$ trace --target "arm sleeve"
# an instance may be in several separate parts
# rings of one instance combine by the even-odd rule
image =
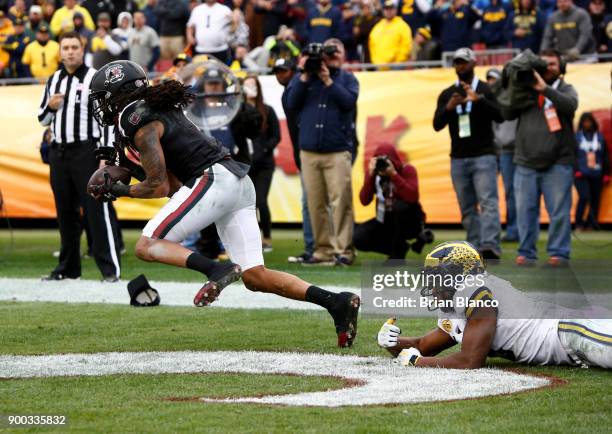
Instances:
[[[308,85],[300,80],[299,78],[289,85],[287,89],[287,101],[288,109],[294,112],[299,112],[303,107],[306,98]]]
[[[361,188],[359,196],[361,204],[365,206],[369,205],[372,201],[374,197],[375,189],[375,176],[371,174],[366,173],[363,186]]]
[[[107,34],[104,38],[104,42],[109,53],[115,56],[120,55],[123,50],[121,44],[114,40],[110,34]]]
[[[566,115],[573,116],[578,106],[578,96],[572,85],[566,85],[563,91],[556,90],[549,86],[548,85],[544,91],[544,96],[550,100],[554,105],[558,112]]]
[[[30,65],[31,63],[31,48],[29,48],[31,43],[27,45],[24,51],[24,53],[22,57],[22,63],[26,65]]]
[[[39,107],[38,118],[40,125],[47,126],[51,124],[55,116],[56,111],[53,110],[48,107],[48,103],[50,98],[50,84],[53,77],[54,76],[50,76],[46,84],[41,102]]]
[[[407,25],[402,26],[401,39],[399,46],[399,58],[396,60],[399,62],[404,62],[409,60],[412,47],[412,35],[410,27]]]
[[[446,103],[449,101],[445,93],[446,92],[442,92],[438,98],[436,111],[435,112],[433,122],[433,127],[435,131],[439,131],[443,129],[448,124],[449,120],[449,114],[446,108]]]
[[[347,76],[342,86],[335,79],[329,89],[329,94],[340,107],[343,110],[349,111],[354,109],[357,102],[359,91],[359,83],[353,74],[347,73]]]
[[[58,36],[61,31],[61,27],[62,19],[61,7],[60,9],[56,10],[51,19],[50,25],[50,29],[53,34]]]
[[[92,31],[95,31],[96,27],[96,26],[91,16],[91,15],[87,9],[81,6],[79,12],[83,15],[84,19],[84,24],[86,28]]]
[[[427,0],[415,0],[415,2],[419,10],[424,14],[426,14],[431,10],[432,6],[431,2]]]
[[[584,13],[586,14],[582,14],[577,24],[579,29],[578,34],[578,40],[576,44],[576,48],[582,53],[587,49],[593,37],[593,29],[591,20],[588,14]]]
[[[504,119],[502,115],[500,106],[495,96],[489,88],[483,93],[483,97],[479,102],[480,104],[484,105],[491,119],[496,122],[503,122]]]
[[[159,59],[160,55],[160,49],[159,45],[155,45],[157,46],[152,47],[152,56],[150,61],[147,67],[149,71],[153,71],[155,67],[155,65]]]
[[[409,203],[415,203],[419,201],[418,180],[416,169],[411,165],[405,165],[400,174],[399,172],[391,178],[392,181],[396,189],[396,195],[402,200]]]
[[[267,136],[265,140],[265,145],[266,151],[270,152],[277,146],[280,141],[280,127],[278,119],[275,112],[273,108],[267,106],[267,126],[268,130],[267,132]]]

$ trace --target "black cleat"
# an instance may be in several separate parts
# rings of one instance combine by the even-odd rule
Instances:
[[[360,305],[360,297],[355,294],[348,292],[343,292],[338,294],[336,304],[333,310],[330,312],[335,323],[338,340],[338,347],[344,348],[347,347],[351,347],[356,336],[357,332],[358,313]]]
[[[199,307],[208,306],[217,299],[223,289],[227,286],[241,278],[241,269],[239,265],[232,263],[227,263],[225,264],[219,264],[218,269],[219,271],[212,273],[209,279],[194,297],[194,304]]]

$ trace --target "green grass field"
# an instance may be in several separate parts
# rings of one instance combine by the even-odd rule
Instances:
[[[98,377],[41,378],[0,381],[0,415],[19,414],[46,414],[67,415],[68,427],[36,429],[20,428],[14,432],[220,432],[528,432],[609,432],[612,425],[612,373],[603,370],[562,367],[521,367],[499,359],[489,359],[492,366],[517,368],[524,372],[553,376],[565,381],[565,385],[518,394],[460,401],[406,405],[332,408],[225,404],[185,401],[169,402],[166,397],[234,397],[322,390],[340,387],[340,381],[334,378],[272,375],[210,374],[113,375]],[[162,306],[156,309],[139,309],[116,305],[47,303],[0,302],[0,354],[26,355],[123,351],[242,350],[316,352],[383,356],[373,338],[384,318],[362,316],[356,345],[350,350],[337,350],[330,318],[325,313],[309,311],[223,309],[202,309]],[[56,231],[15,231],[13,248],[9,250],[8,231],[0,231],[0,277],[37,277],[50,271],[57,261],[50,255],[60,242]],[[359,286],[361,275],[359,261],[382,259],[376,255],[360,254],[358,263],[351,268],[309,269],[286,264],[286,256],[301,253],[300,231],[274,231],[274,251],[266,256],[267,266],[288,271],[321,285]],[[131,252],[138,231],[124,231],[129,252],[123,257],[124,276],[128,278],[144,271],[152,280],[201,281],[197,273],[154,264],[140,263]],[[573,242],[573,257],[585,259],[612,259],[612,233],[588,233]],[[403,320],[402,329],[413,336],[435,327],[433,319]],[[98,279],[98,273],[92,260],[83,260],[83,278]],[[437,241],[463,237],[460,231],[436,231]],[[504,258],[509,261],[514,255],[515,244],[506,244]]]

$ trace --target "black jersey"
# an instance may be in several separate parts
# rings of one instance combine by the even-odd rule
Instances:
[[[203,133],[190,121],[186,117],[180,108],[169,110],[155,110],[148,106],[144,100],[138,100],[126,106],[119,116],[119,129],[122,135],[130,141],[132,147],[134,136],[139,129],[151,122],[158,121],[164,125],[164,132],[160,140],[163,151],[167,169],[171,172],[184,184],[202,175],[204,170],[216,163],[221,163],[231,172],[240,177],[244,177],[248,172],[248,166],[232,160],[229,151],[218,143],[215,139],[207,136]]]

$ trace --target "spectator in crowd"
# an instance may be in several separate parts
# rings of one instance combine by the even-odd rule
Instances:
[[[41,6],[37,5],[32,5],[29,10],[29,13],[27,27],[31,34],[31,35],[35,35],[39,28],[39,26],[43,25],[49,27],[49,23],[43,20],[42,10]]]
[[[142,12],[143,12],[145,16],[145,20],[148,26],[152,28],[159,35],[159,24],[157,15],[155,11],[157,0],[147,0],[146,5],[142,8]]]
[[[250,30],[248,25],[247,25],[244,13],[241,8],[242,4],[242,0],[233,0],[234,8],[232,9],[233,23],[233,30],[230,36],[229,44],[231,49],[234,50],[239,46],[249,47],[249,38]]]
[[[286,120],[293,151],[294,161],[296,166],[300,172],[300,178],[302,189],[302,224],[304,244],[304,250],[301,254],[288,257],[288,262],[293,263],[301,263],[310,259],[314,249],[314,242],[308,207],[306,191],[303,178],[301,171],[301,166],[299,144],[299,131],[298,114],[289,108],[287,99],[288,95],[288,87],[291,83],[296,73],[296,63],[290,59],[278,58],[273,68],[273,72],[278,82],[285,88],[281,97],[282,106],[286,116]]]
[[[425,216],[419,202],[418,179],[416,169],[411,164],[405,164],[394,146],[389,144],[383,144],[378,146],[369,162],[367,171],[359,196],[361,204],[367,207],[376,197],[376,217],[362,224],[356,225],[353,239],[356,249],[364,251],[372,251],[388,255],[389,259],[404,260],[410,246],[408,240],[417,239],[414,244],[413,249],[420,253],[423,247],[423,242],[417,238],[423,229]]]
[[[579,197],[576,209],[575,220],[575,226],[577,230],[601,229],[598,222],[599,209],[601,194],[604,184],[608,184],[610,180],[610,166],[607,146],[603,136],[599,131],[599,126],[591,112],[584,112],[580,119],[576,139],[578,144],[577,159],[577,169],[575,173],[575,185]],[[584,217],[587,205],[589,208],[586,221]]]
[[[29,72],[27,66],[23,64],[22,59],[24,53],[27,45],[31,42],[31,38],[25,33],[25,24],[23,18],[15,18],[13,23],[14,29],[14,34],[8,37],[5,43],[2,47],[5,51],[9,53],[8,76],[12,78],[25,77],[29,77]]]
[[[506,23],[505,30],[506,38],[511,42],[512,48],[521,50],[530,49],[535,53],[539,52],[546,18],[537,5],[535,0],[519,0],[517,8],[510,12]]]
[[[502,122],[493,122],[494,139],[499,158],[499,166],[502,177],[504,187],[506,207],[506,234],[501,240],[507,242],[518,241],[518,229],[516,219],[516,204],[514,190],[514,179],[515,165],[513,161],[516,135],[517,120],[507,120]],[[487,82],[496,97],[502,92],[501,82],[501,71],[492,67],[487,71],[486,76]]]
[[[346,55],[346,61],[351,62],[358,60],[356,41],[353,32],[356,13],[350,2],[347,1],[340,6],[341,10],[341,21],[339,22],[338,33],[338,39],[341,40],[345,47]]]
[[[12,22],[5,14],[1,9],[0,11],[0,77],[2,76],[5,68],[8,67],[10,57],[9,53],[2,48],[2,47],[6,42],[9,37],[14,34],[14,30]]]
[[[541,46],[541,51],[557,50],[570,61],[577,60],[582,54],[590,54],[595,52],[595,43],[593,37],[591,20],[587,11],[583,9],[575,7],[572,0],[557,0],[558,10],[549,17],[545,28]]]
[[[99,69],[106,64],[114,60],[118,60],[123,50],[119,36],[112,34],[111,29],[111,18],[109,14],[105,12],[103,12],[98,15],[98,27],[96,31],[96,35],[92,38],[91,49],[93,58],[92,63],[93,68]]]
[[[185,0],[157,0],[157,4],[155,10],[159,21],[160,49],[161,58],[165,60],[172,60],[185,49],[185,29],[191,13]]]
[[[43,126],[51,126],[54,140],[49,151],[50,181],[54,195],[61,240],[61,247],[58,264],[50,274],[42,279],[53,281],[79,278],[81,274],[80,243],[81,227],[76,209],[83,207],[87,225],[91,231],[93,255],[104,282],[116,282],[121,277],[119,235],[116,231],[118,226],[109,219],[111,204],[98,202],[86,192],[87,183],[91,175],[100,165],[93,154],[102,135],[100,126],[91,120],[92,109],[88,86],[95,71],[84,65],[84,44],[79,35],[73,32],[67,32],[60,37],[60,49],[63,66],[48,79],[39,110],[38,119]],[[80,104],[73,104],[78,100]]]
[[[300,54],[300,46],[296,39],[295,31],[284,25],[280,27],[278,35],[267,37],[262,46],[254,48],[247,56],[256,63],[260,69],[270,68],[274,66],[277,60],[281,58],[289,60],[296,60]]]
[[[442,51],[454,51],[462,47],[467,47],[471,45],[471,35],[473,26],[480,18],[479,12],[470,5],[467,0],[453,0],[450,5],[444,0],[437,0],[434,6],[429,12],[427,16],[427,20],[431,27],[434,34],[439,36]]]
[[[397,11],[396,6],[393,0],[385,0],[383,7],[383,18],[373,28],[370,34],[369,41],[369,47],[372,64],[384,64],[405,62],[409,60],[412,47],[412,37],[410,28],[403,19],[397,16]]]
[[[454,53],[453,62],[458,79],[454,84],[443,91],[439,96],[433,121],[434,131],[439,131],[448,126],[451,139],[451,177],[461,211],[462,223],[467,232],[467,241],[478,247],[485,259],[500,259],[500,223],[497,184],[497,163],[492,124],[503,120],[497,100],[486,83],[479,80],[474,73],[476,58],[474,52],[468,48],[461,48]]]
[[[316,5],[310,8],[308,12],[306,26],[306,40],[310,43],[322,43],[328,39],[337,37],[340,22],[342,18],[339,8],[333,5],[331,0],[317,0]]]
[[[440,44],[432,38],[431,28],[429,26],[425,26],[418,29],[414,39],[414,42],[412,52],[412,60],[421,61],[432,61],[441,59],[441,55]]]
[[[413,36],[417,33],[418,29],[426,25],[427,22],[426,17],[432,6],[431,0],[399,0],[399,11],[401,18],[410,26]]]
[[[8,11],[9,17],[14,23],[16,19],[26,20],[28,15],[27,6],[25,0],[15,0],[13,6],[10,7]]]
[[[261,15],[262,19],[262,23],[263,37],[266,38],[269,36],[276,35],[280,27],[286,20],[287,0],[254,0],[254,9],[255,13]]]
[[[81,6],[88,10],[92,18],[93,22],[98,22],[98,15],[103,12],[108,13],[111,18],[116,17],[118,12],[121,10],[116,7],[115,3],[120,3],[110,0],[86,0],[81,2]]]
[[[548,66],[543,76],[534,70],[535,82],[532,87],[535,91],[531,103],[521,110],[504,107],[503,112],[505,119],[518,119],[514,161],[516,165],[514,185],[520,243],[516,263],[521,266],[532,264],[537,258],[536,242],[539,236],[540,201],[542,195],[550,219],[547,248],[549,256],[548,265],[553,266],[563,265],[569,260],[571,244],[571,223],[570,218],[573,166],[575,161],[576,139],[573,129],[573,119],[578,103],[578,96],[573,87],[564,81],[561,75],[563,71],[560,54],[555,51],[543,51],[541,56]]]
[[[56,9],[55,4],[53,1],[46,1],[41,5],[42,7],[42,17],[45,22],[50,23]],[[52,34],[51,30],[49,34]]]
[[[375,10],[371,0],[362,0],[361,9],[361,14],[355,18],[353,32],[358,49],[361,54],[361,61],[364,63],[371,63],[371,57],[369,47],[369,36],[374,26],[379,22],[380,18],[375,15]]]
[[[95,34],[95,32],[87,28],[84,23],[84,17],[80,12],[76,12],[73,16],[74,27],[73,31],[77,32],[85,42],[85,47],[86,53],[91,52],[91,41]]]
[[[299,117],[299,139],[301,167],[307,194],[309,213],[315,240],[315,247],[313,257],[302,263],[308,265],[331,264],[351,265],[354,259],[354,248],[352,244],[353,228],[353,214],[351,169],[355,127],[354,120],[359,89],[359,83],[352,73],[341,69],[344,57],[344,50],[341,42],[335,38],[324,42],[337,48],[336,54],[325,56],[318,73],[304,71],[294,78],[288,88],[287,107]],[[332,225],[329,220],[328,207],[331,207]]]
[[[120,59],[125,59],[126,61],[129,57],[129,37],[133,30],[133,18],[131,13],[124,11],[119,13],[117,20],[117,27],[112,30],[112,34],[118,37],[118,40],[122,47],[122,51],[120,55]]]
[[[606,10],[606,6],[603,0],[591,0],[588,6],[588,10],[591,18],[591,22],[593,29],[593,36],[597,52],[604,53],[608,52],[607,47],[608,36],[606,32],[605,18]]]
[[[71,31],[74,29],[74,24],[73,17],[74,13],[78,12],[82,14],[84,18],[86,27],[91,30],[95,30],[95,25],[90,14],[87,9],[77,4],[77,0],[64,0],[64,6],[56,10],[50,22],[50,28],[53,34],[59,36],[63,33]]]
[[[489,4],[482,12],[482,16],[480,32],[480,42],[485,44],[487,49],[507,48],[508,41],[504,32],[504,31],[508,17],[505,6],[501,2],[500,0],[490,0]]]
[[[267,199],[275,169],[274,150],[280,141],[280,127],[278,119],[273,108],[263,102],[263,98],[261,84],[256,76],[249,76],[244,80],[243,87],[245,93],[246,103],[257,109],[262,119],[260,132],[252,141],[251,165],[249,175],[255,187],[256,195],[256,206],[259,212],[259,221],[262,232],[262,247],[264,252],[272,251],[271,226],[271,217]]]
[[[159,38],[154,29],[146,25],[146,19],[145,14],[141,11],[134,12],[134,27],[128,37],[129,54],[130,60],[139,64],[146,71],[153,71],[156,63],[160,55],[160,43]]]
[[[287,0],[287,25],[294,30],[295,34],[300,36],[300,42],[304,42],[307,34],[307,20],[308,12],[313,2],[312,0]]]
[[[50,39],[49,30],[46,26],[40,26],[36,35],[36,40],[30,43],[26,48],[23,55],[22,61],[24,65],[29,65],[30,73],[34,78],[44,78],[48,77],[56,71],[60,62],[60,45],[55,41]]]
[[[606,30],[606,42],[600,46],[599,51],[607,54],[612,53],[612,13],[605,16],[603,25]]]
[[[185,53],[179,53],[173,61],[173,66],[166,71],[162,74],[159,81],[162,82],[168,80],[175,80],[183,83],[181,76],[181,72],[187,65],[191,63],[192,59],[190,56]]]
[[[226,6],[214,0],[206,0],[206,2],[197,6],[192,11],[187,26],[187,39],[188,45],[192,46],[194,55],[201,54],[212,55],[224,63],[229,65],[231,61],[228,42],[234,25],[232,11]]]
[[[238,45],[235,49],[234,57],[230,67],[234,74],[240,78],[245,78],[247,74],[243,71],[241,72],[239,71],[244,70],[257,71],[259,68],[257,63],[248,56],[248,47],[244,45]]]

